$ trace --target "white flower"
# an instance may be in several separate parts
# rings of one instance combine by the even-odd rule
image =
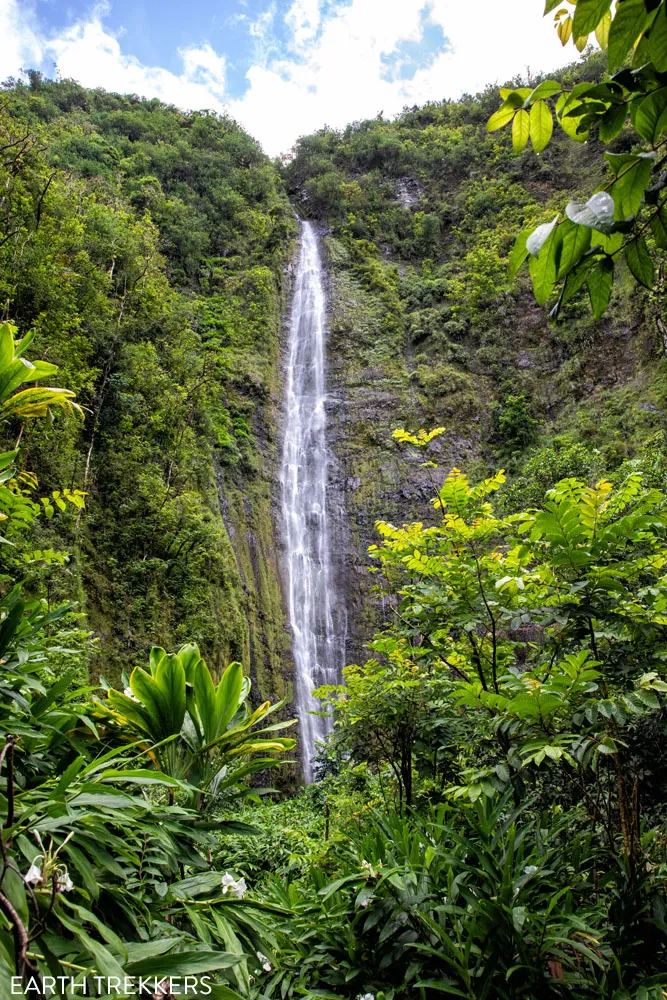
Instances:
[[[524,867],[524,873],[527,875],[534,875],[538,870],[538,866],[533,865],[529,865]]]
[[[29,868],[27,873],[24,878],[26,884],[40,885],[43,881],[41,867],[35,863],[43,856],[39,855],[32,863]]]
[[[374,898],[373,896],[363,898],[358,905],[362,908],[366,908],[370,905]]]
[[[124,688],[123,694],[129,699],[137,703],[139,700],[134,694],[130,686]]]
[[[514,895],[515,897],[519,895],[520,890],[518,886],[514,888]]]
[[[226,872],[222,877],[222,895],[229,895],[233,898],[242,899],[247,891],[247,887],[244,877],[237,880],[230,874]]]
[[[360,994],[357,996],[357,1000],[375,1000],[375,998],[374,994],[370,993],[363,993],[365,994]]]
[[[56,884],[57,891],[62,892],[68,892],[73,890],[74,886],[66,868],[59,873]]]
[[[266,972],[271,972],[272,967],[267,957],[259,951],[256,952],[258,961],[262,964],[262,969]]]

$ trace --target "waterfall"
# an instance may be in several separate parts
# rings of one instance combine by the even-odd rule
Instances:
[[[331,728],[331,720],[309,713],[322,707],[312,696],[312,691],[320,685],[338,683],[346,641],[337,626],[338,615],[331,555],[330,519],[327,509],[327,489],[330,460],[326,439],[325,329],[326,307],[317,235],[311,223],[302,221],[299,255],[289,331],[285,396],[285,423],[281,472],[281,498],[286,561],[287,607],[291,627],[295,673],[295,705],[299,721],[303,773],[306,783],[312,782],[312,760],[317,740],[324,738]]]

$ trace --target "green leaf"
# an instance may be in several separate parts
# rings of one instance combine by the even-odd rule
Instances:
[[[530,116],[530,137],[534,150],[538,153],[542,151],[547,146],[552,134],[553,128],[553,119],[550,109],[544,100],[540,100],[531,107]]]
[[[627,115],[627,107],[624,103],[617,105],[612,105],[599,121],[599,137],[603,142],[608,143],[620,133],[624,126]]]
[[[193,681],[196,709],[201,721],[205,742],[208,743],[217,738],[221,731],[217,725],[216,698],[215,686],[209,669],[206,663],[200,659],[194,668]]]
[[[530,118],[528,112],[523,109],[519,109],[514,117],[512,125],[512,139],[513,149],[515,153],[521,152],[525,147],[530,136]]]
[[[653,145],[657,143],[667,124],[667,86],[654,91],[638,104],[634,120],[634,126],[641,136]]]
[[[557,7],[563,0],[545,0],[545,5],[544,12],[543,16],[545,16]]]
[[[511,252],[510,258],[509,275],[510,281],[513,281],[523,263],[529,255],[527,247],[527,240],[531,230],[524,230],[517,238]]]
[[[15,357],[15,351],[14,334],[17,329],[6,322],[0,325],[0,371],[6,369],[13,361]]]
[[[635,45],[650,21],[651,16],[647,11],[644,4],[644,0],[623,0],[617,7],[610,29],[608,47],[608,68],[611,73],[620,67],[625,62],[629,52]]]
[[[667,249],[667,208],[663,207],[653,216],[651,223],[651,227],[657,246],[663,249]]]
[[[529,263],[529,269],[533,286],[533,290],[538,304],[544,305],[551,294],[557,279],[557,264],[556,255],[557,245],[553,229],[542,248],[538,257],[531,256]]]
[[[649,252],[644,238],[637,238],[628,245],[625,250],[625,257],[631,272],[638,282],[648,288],[652,288],[654,280],[654,268],[653,261]]]
[[[568,93],[562,93],[556,104],[556,115],[559,123],[564,132],[571,138],[579,142],[585,142],[587,135],[587,130],[579,132],[580,123],[578,118],[573,117],[568,113],[582,106],[582,101]]]
[[[556,254],[557,274],[557,280],[561,279],[575,266],[590,247],[591,241],[591,229],[585,226],[579,225],[567,220],[558,229],[558,245]]]
[[[578,0],[573,17],[573,32],[575,37],[586,36],[595,30],[600,22],[611,6],[611,0]]]
[[[607,51],[609,38],[609,33],[612,22],[612,16],[611,11],[608,11],[599,23],[595,30],[596,39],[600,47],[603,51]]]
[[[224,672],[216,693],[216,710],[219,717],[218,730],[219,734],[224,732],[238,709],[244,697],[244,678],[242,665],[237,662],[231,662]]]
[[[663,3],[661,3],[651,28],[649,39],[649,49],[650,57],[655,69],[661,73],[667,72],[667,9]]]
[[[650,177],[654,162],[654,154],[619,154],[605,153],[605,157],[609,163],[616,178],[612,184],[611,191],[616,207],[616,218],[622,220],[635,215],[641,206]]]
[[[503,127],[513,118],[516,109],[510,102],[505,101],[501,106],[489,119],[487,123],[487,132],[493,132]]]
[[[532,91],[527,99],[527,104],[532,104],[539,100],[545,100],[558,94],[562,91],[562,84],[554,80],[545,80],[536,87]]]
[[[609,304],[613,283],[614,264],[612,258],[605,256],[595,266],[589,274],[587,282],[591,305],[595,319],[599,319]]]
[[[241,956],[231,955],[224,952],[202,951],[185,951],[166,955],[158,954],[152,958],[147,958],[137,962],[127,964],[126,969],[127,975],[136,977],[165,976],[178,977],[190,976],[230,968],[238,964],[242,960]]]

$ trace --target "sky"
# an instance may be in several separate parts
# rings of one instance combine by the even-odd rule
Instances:
[[[0,0],[0,79],[15,76],[30,68],[79,81],[84,86],[159,98],[184,109],[210,109],[227,112],[240,122],[272,156],[287,152],[298,137],[327,125],[335,128],[382,113],[389,118],[408,106],[477,92],[490,83],[502,83],[519,73],[549,71],[573,60],[576,51],[561,49],[550,18],[542,18],[543,0],[103,0]]]

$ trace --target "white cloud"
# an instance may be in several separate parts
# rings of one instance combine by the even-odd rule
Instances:
[[[404,41],[419,41],[423,29],[425,0],[355,0],[326,19],[318,36],[302,47],[302,59],[275,60],[252,66],[247,75],[251,86],[242,99],[231,102],[232,113],[274,153],[287,147],[298,136],[327,124],[337,128],[358,118],[397,114],[403,107],[483,89],[488,82],[503,81],[531,66],[534,71],[553,69],[572,58],[571,52],[563,52],[550,20],[543,20],[537,0],[512,0],[511,6],[490,0],[430,0],[429,20],[443,28],[449,48],[409,80],[386,80],[384,57]],[[306,6],[305,0],[297,0],[289,13]]]
[[[15,0],[0,0],[0,71],[2,78],[17,77],[23,68],[32,68],[41,64],[43,57],[43,49],[37,33],[33,28],[32,19],[28,12],[20,10]]]
[[[312,42],[316,35],[321,21],[321,16],[319,0],[295,0],[285,17],[286,26],[291,30],[293,37],[293,46],[297,49],[303,45]]]
[[[250,26],[256,47],[255,60],[247,73],[248,89],[242,98],[226,100],[227,110],[261,141],[268,153],[276,154],[289,148],[298,136],[326,125],[339,127],[359,118],[396,114],[402,107],[481,90],[486,84],[507,79],[526,70],[547,71],[573,58],[573,50],[562,50],[549,19],[543,19],[537,0],[512,0],[510,5],[491,0],[353,0],[323,15],[322,0],[294,0],[284,19],[290,42],[279,54],[274,33],[276,10],[274,2]],[[6,75],[15,74],[23,67],[55,62],[61,74],[78,80],[84,85],[160,98],[183,108],[224,108],[226,57],[206,44],[178,50],[184,67],[180,74],[155,66],[147,66],[124,50],[120,40],[103,25],[106,7],[97,7],[89,16],[51,38],[41,34],[19,0],[0,0],[0,62]],[[426,17],[444,30],[449,45],[410,79],[386,79],[386,58],[404,41],[420,42]]]

